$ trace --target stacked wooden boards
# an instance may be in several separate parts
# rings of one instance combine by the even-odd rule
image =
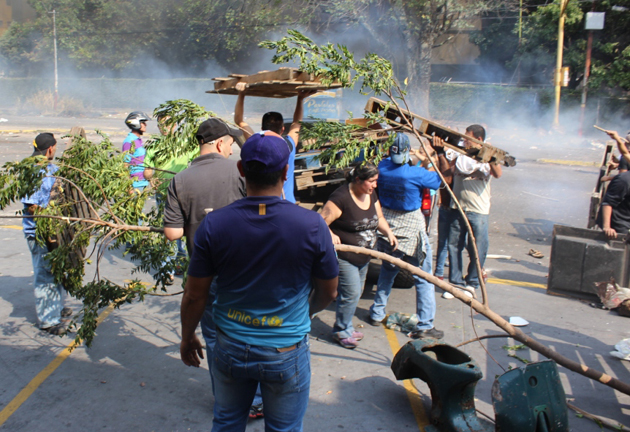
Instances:
[[[391,125],[399,127],[404,130],[411,131],[411,128],[405,119],[413,122],[414,127],[420,134],[429,138],[436,136],[444,140],[446,147],[459,152],[481,162],[487,163],[492,162],[508,166],[512,166],[516,165],[516,160],[505,151],[438,124],[406,110],[398,109],[392,105],[388,106],[386,102],[373,97],[368,100],[365,109],[366,112],[371,113],[383,112],[383,115]],[[464,139],[468,140],[472,145],[468,148],[459,147],[458,143]]]
[[[213,78],[215,82],[214,89],[206,92],[208,93],[233,95],[237,95],[236,84],[243,83],[246,85],[245,94],[249,96],[253,96],[273,98],[286,98],[296,96],[300,90],[325,90],[341,88],[342,84],[338,82],[333,83],[330,85],[324,85],[318,77],[308,73],[302,72],[295,68],[290,68],[286,67],[273,71],[262,71],[251,75],[231,74],[226,78],[221,77]]]

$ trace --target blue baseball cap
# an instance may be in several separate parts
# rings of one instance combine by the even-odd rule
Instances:
[[[257,172],[265,173],[278,172],[288,164],[290,153],[289,146],[285,139],[273,131],[262,131],[252,135],[243,145],[241,152],[241,160],[244,166],[251,161],[256,161],[264,165],[264,169]]]
[[[409,138],[405,135],[401,133],[397,132],[393,143],[390,147],[390,156],[393,163],[401,165],[408,162],[410,158],[409,155],[411,149]]]

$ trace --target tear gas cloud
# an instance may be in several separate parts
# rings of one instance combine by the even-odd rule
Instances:
[[[272,51],[257,48],[227,70],[216,62],[208,61],[203,72],[191,73],[185,65],[172,64],[143,53],[132,70],[122,74],[104,70],[95,75],[102,78],[86,78],[84,73],[73,68],[71,61],[61,55],[59,76],[60,80],[60,95],[82,100],[87,109],[96,112],[139,109],[150,111],[163,101],[183,98],[191,100],[220,115],[230,117],[236,98],[232,96],[208,94],[204,92],[213,88],[211,78],[225,76],[231,73],[249,74],[264,70],[272,70],[280,67],[271,63]],[[447,124],[460,124],[482,123],[492,129],[550,130],[553,117],[553,101],[549,99],[551,88],[522,89],[522,91],[500,91],[515,88],[479,85],[467,90],[467,97],[443,98],[440,89],[453,85],[453,81],[462,81],[462,76],[449,76],[440,69],[441,76],[433,76],[434,81],[451,81],[451,84],[437,83],[432,86],[430,108],[433,120]],[[385,50],[361,26],[339,26],[334,29],[317,33],[301,30],[320,44],[330,42],[346,45],[358,60],[369,52],[374,52],[392,61],[398,79],[401,83],[406,78],[405,46],[399,34],[388,35],[390,43]],[[630,126],[621,111],[611,110],[609,100],[592,98],[588,101],[583,130],[587,136],[602,138],[601,133],[592,129],[593,124],[625,133]],[[250,97],[246,99],[246,115],[256,117],[269,110],[281,111],[287,117],[292,115],[294,104],[293,99],[271,99]],[[42,71],[35,85],[25,83],[22,90],[14,88],[0,104],[0,109],[11,109],[19,98],[23,102],[35,87],[52,90],[52,63],[47,71]],[[361,95],[357,88],[343,90],[340,116],[345,119],[350,111],[356,116],[361,114],[369,96]],[[567,135],[575,135],[580,128],[580,114],[579,101],[568,104],[563,101],[561,108],[561,128]],[[473,80],[491,82],[505,80],[508,74],[499,64],[485,64],[460,68],[477,72]],[[266,39],[278,40],[285,33],[274,33]]]

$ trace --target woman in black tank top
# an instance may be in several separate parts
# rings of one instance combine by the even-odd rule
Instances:
[[[354,168],[348,175],[348,183],[341,186],[331,195],[322,212],[322,216],[330,228],[334,244],[345,244],[369,248],[373,248],[376,241],[376,229],[387,236],[392,246],[397,247],[397,241],[383,215],[377,198],[373,193],[377,185],[378,171],[375,165],[367,164]],[[370,258],[366,255],[347,252],[339,252],[339,281],[335,324],[333,328],[333,337],[345,348],[354,349],[363,337],[363,333],[354,330],[352,320],[364,285]]]

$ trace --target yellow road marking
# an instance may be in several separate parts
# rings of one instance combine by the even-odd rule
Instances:
[[[602,164],[597,162],[575,161],[565,160],[543,159],[538,159],[537,162],[542,163],[556,164],[574,166],[597,166],[597,167],[601,165]]]
[[[4,409],[0,413],[0,428],[8,419],[37,389],[71,354],[74,348],[78,347],[77,342],[73,341],[46,366],[36,377],[32,379]],[[100,314],[97,320],[97,326],[113,311],[114,306],[110,305]]]
[[[14,225],[0,225],[0,228],[7,228],[11,229],[22,230],[23,228],[22,226]]]
[[[536,288],[547,290],[547,286],[543,284],[524,282],[519,281],[502,279],[492,278],[488,278],[487,283],[494,284],[499,284],[516,286]]]
[[[417,390],[411,380],[404,380],[403,384],[410,402],[411,406],[413,412],[420,431],[424,431],[424,427],[430,425],[430,422],[426,414],[423,402]],[[395,355],[400,348],[395,332],[393,330],[385,328],[385,332],[392,352]]]

